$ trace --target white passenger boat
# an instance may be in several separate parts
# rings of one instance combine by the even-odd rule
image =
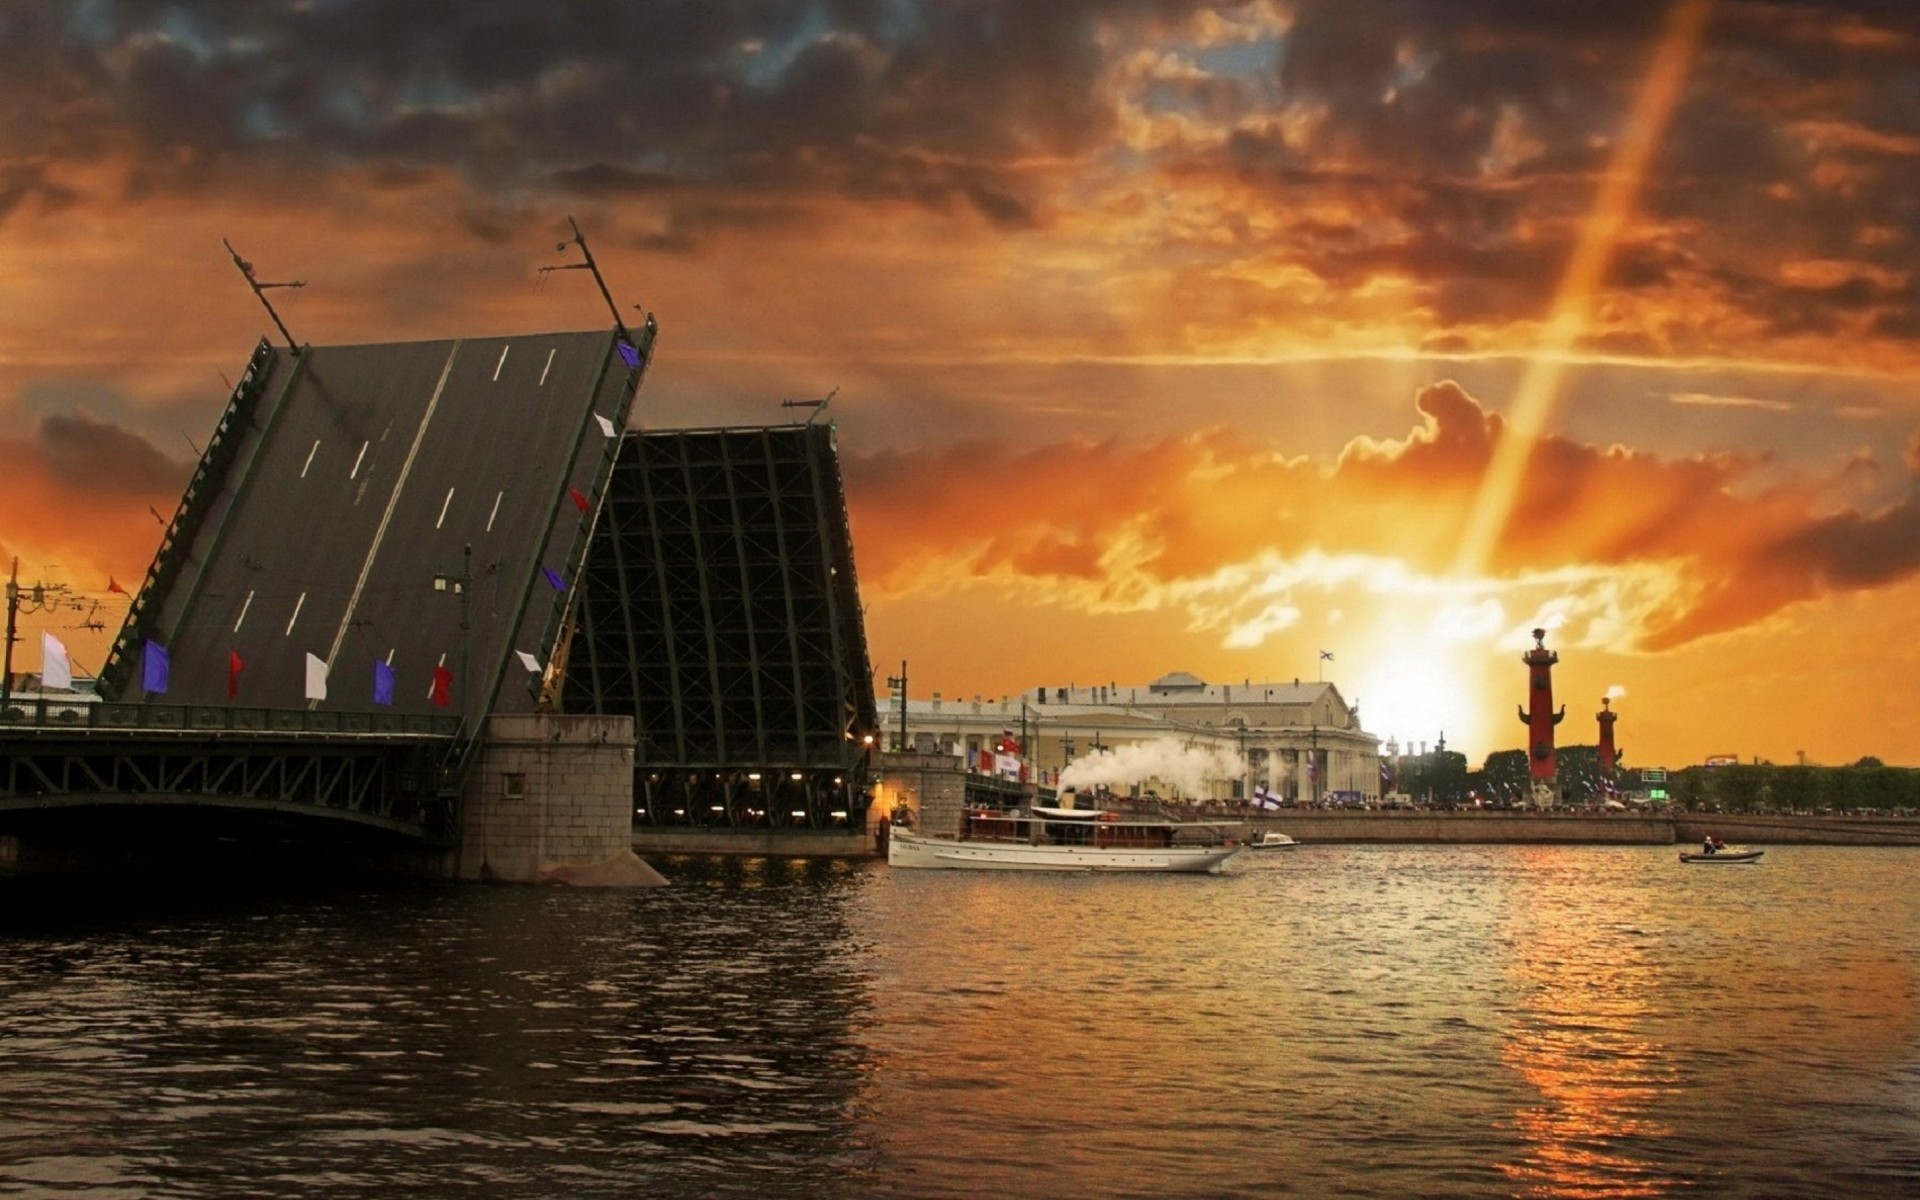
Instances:
[[[972,810],[963,815],[958,837],[933,836],[897,827],[888,832],[888,863],[893,867],[1003,870],[1219,873],[1241,847],[1223,843],[1217,826],[1173,822],[1094,809],[1061,809],[1036,807],[1030,812]]]
[[[1291,849],[1300,844],[1289,835],[1276,831],[1263,831],[1248,844],[1248,848],[1256,850]]]

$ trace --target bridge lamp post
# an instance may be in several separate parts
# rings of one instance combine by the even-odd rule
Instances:
[[[457,577],[437,573],[433,579],[433,590],[442,593],[451,591],[460,597],[461,663],[459,681],[462,720],[464,722],[471,695],[469,676],[470,664],[470,623],[471,566],[472,547],[469,542],[464,549],[462,573]]]

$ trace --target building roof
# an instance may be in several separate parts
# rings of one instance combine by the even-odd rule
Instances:
[[[1249,682],[1211,685],[1186,672],[1176,672],[1144,686],[1126,685],[1047,687],[1036,688],[1030,697],[1032,704],[1048,707],[1069,704],[1160,707],[1181,706],[1285,705],[1306,706],[1329,696],[1346,708],[1335,684],[1325,681]]]

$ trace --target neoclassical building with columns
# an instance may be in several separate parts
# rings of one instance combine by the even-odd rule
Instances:
[[[1362,729],[1358,716],[1331,682],[1250,682],[1214,685],[1186,672],[1173,672],[1143,686],[1117,685],[1037,687],[1015,696],[907,699],[903,722],[899,695],[879,699],[878,711],[885,747],[956,755],[975,762],[1008,732],[1021,741],[1036,779],[1045,786],[1077,758],[1126,744],[1170,738],[1198,747],[1215,747],[1237,751],[1247,764],[1246,776],[1211,782],[1208,795],[1183,797],[1198,800],[1246,799],[1260,786],[1283,801],[1307,805],[1325,802],[1375,803],[1381,795],[1380,739]]]

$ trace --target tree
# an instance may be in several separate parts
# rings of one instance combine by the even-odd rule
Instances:
[[[1526,751],[1517,749],[1492,752],[1487,757],[1482,771],[1490,800],[1497,802],[1510,802],[1528,796],[1528,763]]]

